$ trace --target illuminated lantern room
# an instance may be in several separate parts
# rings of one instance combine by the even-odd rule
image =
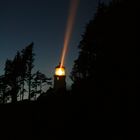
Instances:
[[[65,67],[61,66],[60,67],[60,63],[59,65],[55,67],[55,71],[54,80],[54,88],[55,90],[64,89],[65,91],[66,87],[66,83],[65,79],[66,79]]]
[[[55,71],[55,75],[60,76],[65,76],[65,68],[63,67],[56,67]]]

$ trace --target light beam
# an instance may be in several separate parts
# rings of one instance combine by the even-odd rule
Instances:
[[[76,13],[78,6],[79,0],[71,0],[70,8],[69,13],[69,14],[66,26],[66,30],[64,38],[64,44],[63,48],[60,63],[61,61],[60,66],[60,67],[64,66],[65,57],[67,52],[68,47],[72,33],[73,28],[76,15]]]

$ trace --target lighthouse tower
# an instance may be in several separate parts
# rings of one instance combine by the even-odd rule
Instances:
[[[66,80],[65,67],[64,66],[60,66],[60,63],[59,65],[55,67],[54,81],[54,90],[66,90],[66,81],[65,78]]]

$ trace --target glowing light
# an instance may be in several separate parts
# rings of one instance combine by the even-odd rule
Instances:
[[[66,75],[65,74],[65,70],[62,66],[61,68],[56,68],[55,71],[55,75],[62,76]]]
[[[62,67],[64,64],[65,57],[67,52],[68,45],[70,40],[70,36],[71,37],[74,24],[75,16],[76,18],[76,13],[78,6],[79,0],[71,0],[71,2],[69,14],[67,22],[65,35],[64,38],[64,44],[61,57],[61,63],[60,67]]]

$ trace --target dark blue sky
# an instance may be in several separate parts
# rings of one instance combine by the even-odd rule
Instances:
[[[35,59],[35,70],[39,70],[47,75],[52,77],[54,73],[54,68],[59,62],[62,49],[65,31],[70,2],[70,0],[0,0],[0,75],[4,74],[3,73],[4,65],[6,59],[8,58],[12,59],[15,55],[18,50],[20,51],[33,41],[34,43],[34,53],[36,54]],[[68,52],[65,63],[65,66],[67,70],[67,77],[69,77],[69,74],[73,65],[73,61],[77,58],[78,54],[77,47],[81,38],[81,35],[84,31],[86,23],[93,17],[96,10],[98,0],[80,0],[79,8],[78,9],[74,28],[71,40],[69,45]],[[70,80],[71,79],[67,78],[68,84],[70,84]],[[105,0],[103,1],[109,1]]]

